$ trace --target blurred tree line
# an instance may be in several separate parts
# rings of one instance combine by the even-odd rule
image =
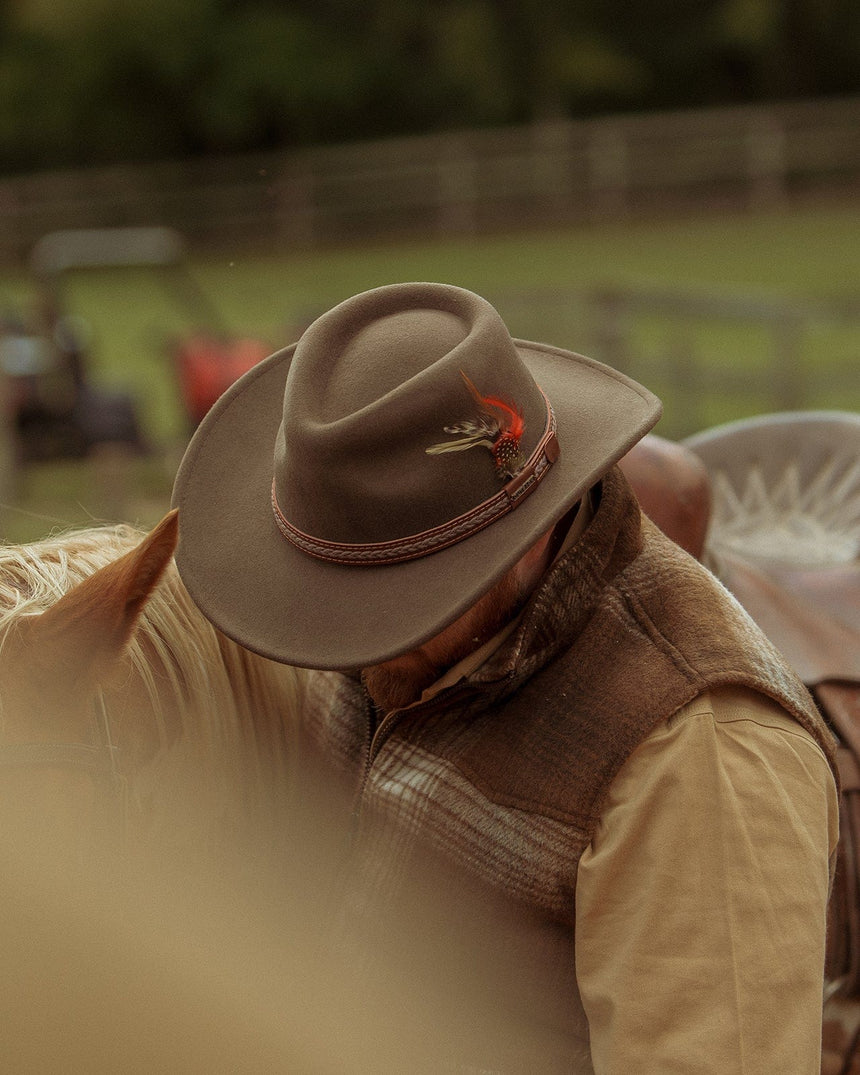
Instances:
[[[246,151],[565,116],[773,100],[860,91],[860,4],[847,0],[589,0],[228,0],[0,0],[0,171]]]

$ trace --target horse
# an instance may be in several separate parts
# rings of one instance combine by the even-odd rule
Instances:
[[[171,559],[178,535],[175,511],[147,534],[125,524],[90,528],[0,550],[0,936],[5,957],[0,1002],[7,1031],[3,1054],[16,1070],[75,1071],[216,1069],[257,1053],[234,1030],[247,1015],[239,994],[254,1002],[266,1047],[296,1055],[301,1042],[284,1034],[244,971],[244,964],[265,965],[246,941],[240,953],[235,944],[254,905],[238,882],[239,872],[224,874],[247,835],[275,832],[280,820],[276,806],[290,782],[300,673],[247,652],[216,631],[195,607]],[[233,1017],[224,1028],[201,1015],[201,999],[214,1000]],[[226,890],[234,905],[214,897]]]
[[[342,801],[331,785],[300,809],[297,729],[304,673],[257,656],[227,639],[203,617],[183,586],[173,562],[178,517],[171,512],[148,534],[127,525],[94,527],[0,550],[0,946],[5,966],[0,985],[3,1069],[59,1074],[169,1070],[180,1075],[244,1070],[386,1072],[441,1070],[439,1026],[447,1024],[444,989],[416,994],[410,961],[384,957],[377,973],[344,953],[329,951],[326,908],[342,830],[326,823]],[[479,1034],[478,1001],[467,1023],[470,1040]],[[489,1040],[498,1035],[493,1013],[483,1024]]]
[[[211,846],[216,830],[238,825],[240,811],[256,807],[289,784],[300,684],[298,670],[257,657],[220,634],[199,612],[181,582],[172,559],[177,536],[177,516],[173,511],[148,535],[125,524],[92,528],[0,550],[0,761],[4,805],[54,826],[67,820],[69,847],[81,852],[81,840],[93,834],[81,814],[96,811],[98,828],[121,828],[124,842],[190,839]],[[188,787],[194,787],[201,809],[192,811]],[[174,807],[178,789],[183,789],[181,812]]]

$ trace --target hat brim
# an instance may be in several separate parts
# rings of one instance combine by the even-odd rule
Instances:
[[[179,467],[173,502],[179,509],[180,536],[176,557],[181,577],[198,606],[217,628],[246,648],[279,662],[321,669],[355,669],[377,664],[418,647],[466,611],[605,473],[659,420],[662,405],[652,393],[621,373],[584,356],[538,343],[514,340],[519,354],[555,409],[561,453],[537,489],[504,518],[459,543],[422,558],[389,566],[346,566],[315,559],[292,545],[277,527],[271,505],[274,442],[283,412],[284,389],[295,346],[277,352],[246,374],[221,397],[196,432]]]

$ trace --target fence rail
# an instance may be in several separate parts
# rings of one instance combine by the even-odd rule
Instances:
[[[619,116],[492,130],[476,130],[261,155],[51,173],[0,179],[0,262],[21,264],[42,234],[64,228],[164,225],[180,229],[192,248],[284,247],[396,234],[470,234],[516,223],[542,224],[601,218],[707,204],[778,206],[811,193],[860,189],[860,97],[685,112]]]
[[[765,412],[819,409],[860,411],[860,302],[851,299],[825,300],[687,289],[611,286],[574,291],[559,289],[522,290],[490,296],[515,334],[534,339],[551,323],[554,340],[579,340],[584,351],[643,382],[663,399],[666,408],[659,431],[676,439],[728,420]]]
[[[804,301],[750,295],[704,294],[668,290],[608,288],[590,291],[585,298],[592,352],[603,360],[642,379],[658,391],[666,405],[665,429],[672,436],[685,436],[720,421],[746,413],[814,409],[860,410],[860,303],[854,300]],[[840,344],[827,348],[828,359],[815,352],[815,340],[825,334],[839,338]]]

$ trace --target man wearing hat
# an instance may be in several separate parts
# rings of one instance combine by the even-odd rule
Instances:
[[[179,570],[192,595],[217,627],[258,654],[311,669],[305,727],[321,758],[350,783],[353,803],[344,908],[356,932],[397,901],[397,890],[430,861],[445,863],[470,892],[505,911],[477,927],[489,955],[487,983],[510,1031],[492,1055],[462,1058],[463,1070],[618,1073],[807,1072],[818,1070],[826,904],[838,823],[830,738],[804,688],[726,590],[645,518],[617,463],[660,417],[660,404],[648,390],[605,365],[555,347],[512,339],[494,307],[472,293],[449,285],[418,283],[382,287],[347,300],[311,324],[298,343],[261,363],[223,396],[198,429],[178,474]],[[429,909],[442,948],[452,941]]]

